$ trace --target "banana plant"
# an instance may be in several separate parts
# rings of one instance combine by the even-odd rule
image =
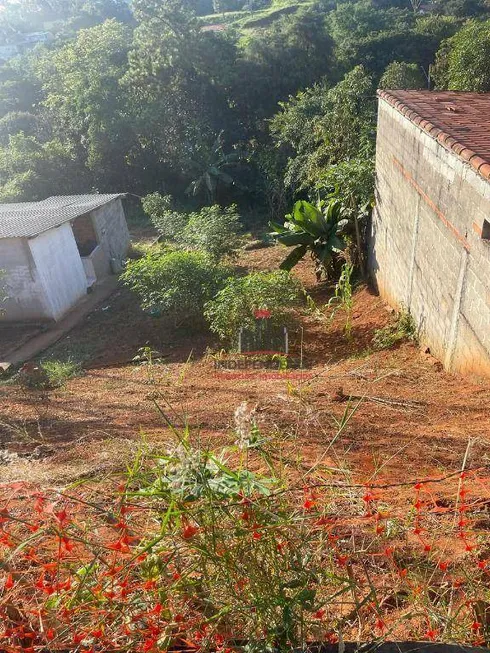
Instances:
[[[283,225],[272,222],[268,224],[273,230],[269,235],[277,242],[289,247],[295,247],[282,263],[279,268],[290,271],[309,252],[315,261],[317,278],[328,277],[335,268],[341,253],[348,247],[344,236],[348,233],[350,222],[345,216],[345,210],[343,205],[338,199],[333,199],[327,204],[321,203],[317,206],[303,200],[296,202],[291,214],[287,215]]]

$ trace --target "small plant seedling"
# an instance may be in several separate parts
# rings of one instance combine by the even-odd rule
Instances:
[[[329,300],[328,307],[335,307],[331,317],[332,320],[338,309],[342,309],[345,313],[345,320],[344,331],[348,340],[352,340],[352,325],[353,303],[353,294],[352,277],[354,269],[353,264],[346,262],[343,266],[339,280],[336,285],[335,290],[335,295]]]

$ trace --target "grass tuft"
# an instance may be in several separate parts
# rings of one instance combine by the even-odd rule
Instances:
[[[395,320],[387,326],[380,329],[376,330],[372,341],[375,350],[381,350],[388,349],[404,341],[410,341],[417,344],[419,340],[419,332],[415,320],[408,310],[402,307],[399,313],[397,313]]]

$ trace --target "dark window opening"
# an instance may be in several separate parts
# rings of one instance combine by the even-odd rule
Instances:
[[[76,243],[81,257],[88,257],[98,245],[97,239],[90,215],[78,216],[73,222],[72,227]]]
[[[482,239],[490,241],[490,222],[485,219],[484,218],[482,229]]]

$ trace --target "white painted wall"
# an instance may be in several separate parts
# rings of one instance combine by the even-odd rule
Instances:
[[[49,318],[49,307],[42,284],[36,269],[29,247],[28,240],[20,238],[0,239],[0,268],[3,272],[0,282],[5,293],[0,291],[1,297],[6,294],[8,298],[6,302],[2,302],[0,308],[5,309],[5,314],[0,317],[1,321],[8,321],[41,320]]]
[[[67,223],[43,233],[29,241],[29,247],[43,287],[49,308],[50,317],[56,320],[60,318],[82,297],[86,294],[87,284],[85,272],[70,224]]]

